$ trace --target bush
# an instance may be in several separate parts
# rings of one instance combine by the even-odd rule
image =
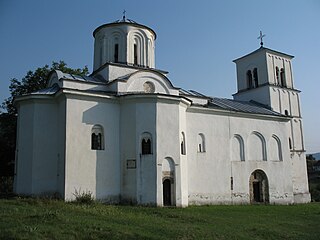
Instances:
[[[11,176],[1,176],[0,181],[0,193],[7,194],[12,193],[13,191],[13,177]]]
[[[86,204],[90,204],[94,203],[94,198],[92,192],[87,190],[81,192],[81,189],[77,190],[78,189],[75,189],[75,193],[72,194],[75,196],[75,201],[74,201],[75,203]]]

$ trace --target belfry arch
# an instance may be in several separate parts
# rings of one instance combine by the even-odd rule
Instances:
[[[250,176],[249,181],[249,187],[250,203],[269,203],[269,185],[267,176],[264,171],[258,169],[253,172]]]

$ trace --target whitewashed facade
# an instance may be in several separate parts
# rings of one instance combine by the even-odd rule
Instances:
[[[18,120],[15,189],[16,193],[37,195],[58,193],[64,200],[72,200],[76,191],[91,191],[96,199],[108,202],[130,202],[139,204],[187,206],[191,204],[246,204],[258,202],[280,204],[305,203],[310,201],[308,186],[299,96],[299,91],[294,89],[291,64],[292,56],[263,47],[243,57],[236,60],[238,92],[234,96],[234,100],[209,97],[193,91],[176,88],[167,77],[167,72],[155,69],[155,33],[152,29],[129,20],[123,20],[103,25],[95,29],[94,70],[90,76],[77,76],[55,71],[50,74],[48,88],[28,95],[18,97],[15,101],[18,111]]]

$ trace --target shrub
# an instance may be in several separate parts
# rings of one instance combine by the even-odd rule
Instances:
[[[81,191],[81,189],[77,190],[76,188],[75,191],[73,194],[75,196],[75,200],[74,202],[82,204],[90,204],[94,203],[94,198],[92,192],[87,190],[85,191]]]
[[[1,176],[0,181],[0,193],[8,194],[13,192],[13,177],[11,176]]]

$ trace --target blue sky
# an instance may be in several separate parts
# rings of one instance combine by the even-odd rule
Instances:
[[[308,153],[320,151],[320,63],[319,59],[320,53],[320,0],[267,0],[220,1],[210,0],[163,0],[159,1],[145,0],[138,1],[132,0],[54,0],[0,0],[0,102],[9,96],[8,86],[11,78],[21,79],[28,70],[32,70],[55,61],[64,60],[70,67],[77,68],[87,65],[91,72],[93,59],[93,30],[100,25],[120,19],[125,8],[128,18],[152,28],[157,32],[156,51],[156,68],[169,71],[169,77],[175,86],[198,91],[211,96],[231,98],[236,91],[236,74],[233,60],[259,48],[258,34],[261,29],[266,35],[264,41],[266,47],[295,56],[293,68],[295,87],[301,91],[301,101],[305,133],[305,144]]]

